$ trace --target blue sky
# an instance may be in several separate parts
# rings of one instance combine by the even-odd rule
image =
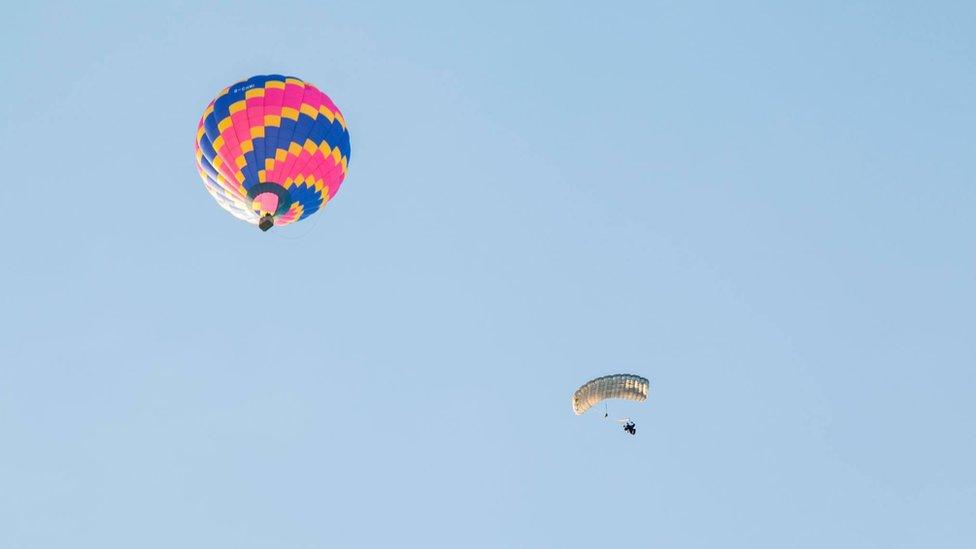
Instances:
[[[0,36],[0,143],[4,158],[0,349],[0,546],[12,548],[333,547],[964,547],[976,544],[976,388],[974,167],[976,6],[967,2],[819,2],[415,3],[241,2],[25,3],[5,7]],[[193,134],[202,109],[221,87],[269,71],[301,76],[327,92],[347,115],[352,139],[351,171],[335,201],[309,221],[264,234],[222,212],[205,192],[193,166]],[[586,379],[619,371],[642,373],[653,382],[648,403],[611,407],[638,420],[639,435],[631,438],[596,415],[573,416],[569,396]]]

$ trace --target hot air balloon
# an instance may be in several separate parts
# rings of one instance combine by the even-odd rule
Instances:
[[[646,378],[632,374],[615,374],[595,378],[585,383],[575,391],[572,400],[573,411],[577,415],[581,415],[593,406],[609,399],[621,399],[639,402],[645,402],[649,389],[649,382]],[[636,435],[636,425],[628,417],[617,421],[622,424],[625,431],[632,435]],[[604,418],[607,418],[609,414],[605,411]]]
[[[204,111],[198,125],[195,146],[197,168],[206,188],[218,204],[233,215],[266,231],[276,225],[286,225],[306,218],[322,208],[338,191],[346,175],[350,154],[350,139],[344,116],[329,97],[314,86],[298,78],[278,75],[262,75],[252,77],[222,90]]]

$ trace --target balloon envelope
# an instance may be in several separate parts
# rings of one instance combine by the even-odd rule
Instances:
[[[321,209],[337,192],[347,172],[350,154],[349,133],[343,115],[329,97],[314,86],[297,78],[278,75],[253,76],[222,90],[204,111],[198,125],[195,144],[197,168],[206,188],[219,205],[236,217],[252,224],[283,225],[304,219]]]

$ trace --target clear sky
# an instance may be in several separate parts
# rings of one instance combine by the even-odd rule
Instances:
[[[971,547],[976,545],[976,169],[976,4],[969,2],[828,1],[820,2],[238,2],[19,2],[5,6],[0,24],[0,149],[3,153],[0,354],[0,547],[7,549],[339,548],[832,547]],[[220,89],[251,74],[299,75],[327,92],[345,112],[353,138],[350,173],[336,199],[310,220],[264,234],[220,210],[204,189],[193,164],[193,137],[200,112]],[[642,373],[653,383],[648,403],[610,409],[638,420],[634,438],[594,413],[574,417],[569,396],[586,379],[614,372]]]

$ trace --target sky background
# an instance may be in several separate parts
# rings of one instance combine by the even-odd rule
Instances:
[[[976,545],[976,154],[976,4],[969,2],[826,1],[820,2],[276,2],[19,2],[4,7],[0,28],[0,150],[4,159],[0,353],[0,546],[11,549],[333,548],[838,547],[971,547]],[[193,164],[197,118],[218,90],[251,74],[288,73],[312,82],[334,98],[349,122],[353,149],[349,174],[335,201],[308,221],[264,233],[227,215],[206,193]],[[637,372],[652,380],[651,398],[642,405],[612,404],[611,412],[636,419],[639,436],[630,437],[595,413],[573,416],[570,394],[589,378],[616,372]]]

